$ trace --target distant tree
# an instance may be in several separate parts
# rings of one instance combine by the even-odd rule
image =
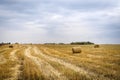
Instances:
[[[56,45],[56,43],[43,43],[46,45]]]
[[[2,42],[1,44],[0,42],[0,45],[7,45],[12,44],[10,42],[6,43]]]
[[[15,44],[19,44],[17,41]]]
[[[69,43],[72,45],[86,45],[95,44],[93,43],[88,41],[86,42],[75,42]]]
[[[10,42],[7,44],[12,44]]]
[[[57,43],[60,45],[64,45],[66,43]]]

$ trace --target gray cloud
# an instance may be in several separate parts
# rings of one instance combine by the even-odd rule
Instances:
[[[36,43],[43,42],[63,42],[82,41],[92,41],[98,43],[120,43],[120,36],[118,35],[120,32],[120,23],[119,25],[120,17],[120,2],[119,0],[113,1],[115,0],[105,0],[107,1],[101,0],[89,0],[91,1],[85,0],[70,0],[68,1],[62,0],[16,0],[1,0],[0,3],[0,33],[1,31],[0,37],[0,41],[23,42],[38,42]]]

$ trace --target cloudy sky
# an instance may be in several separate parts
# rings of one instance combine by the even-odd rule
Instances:
[[[27,43],[31,42],[34,43],[55,42],[65,42],[84,41],[89,41],[97,43],[110,43],[108,44],[115,43],[120,43],[120,0],[0,0],[0,42],[16,42]]]

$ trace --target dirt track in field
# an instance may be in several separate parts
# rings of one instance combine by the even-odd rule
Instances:
[[[41,70],[44,76],[45,76],[51,80],[51,79],[56,80],[66,80],[68,79],[64,76],[54,68],[47,62],[41,59],[36,56],[31,55],[31,51],[29,51],[33,48],[29,47],[25,50],[25,56],[29,57],[39,68],[39,70]],[[32,54],[37,54],[38,52],[37,53],[35,48],[34,51],[35,53]]]
[[[6,63],[6,60],[3,55],[0,55],[0,64],[2,64]]]
[[[14,71],[11,78],[5,80],[18,80],[18,77],[20,73],[20,69],[19,71],[20,66],[18,58],[16,52],[17,54],[18,49],[13,50],[11,53],[10,51],[10,55],[9,59],[12,61],[16,61],[18,63],[13,67],[10,69]]]

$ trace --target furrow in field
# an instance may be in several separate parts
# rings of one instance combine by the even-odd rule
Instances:
[[[6,63],[6,60],[3,55],[0,55],[0,64],[2,64]]]
[[[17,56],[16,58],[16,52],[19,50],[15,49],[17,50],[13,50],[10,54],[10,59],[13,61],[18,60]]]
[[[35,56],[31,55],[30,49],[33,49],[30,47],[26,49],[25,54],[25,55],[31,59],[33,62],[34,60],[34,62],[39,68],[41,72],[42,70],[43,75],[49,79],[52,80],[50,79],[55,80],[66,80],[68,79],[64,76],[50,65],[49,63]],[[34,51],[34,54],[37,54],[38,52],[37,53],[35,49]]]
[[[15,66],[10,69],[14,71],[14,74],[13,72],[12,77],[6,80],[18,80],[18,77],[20,73],[20,69],[19,71],[20,65],[18,63],[19,61],[16,55],[16,52],[19,50],[17,49],[13,50],[11,53],[10,51],[10,55],[9,59],[12,61],[16,61],[17,62]]]

